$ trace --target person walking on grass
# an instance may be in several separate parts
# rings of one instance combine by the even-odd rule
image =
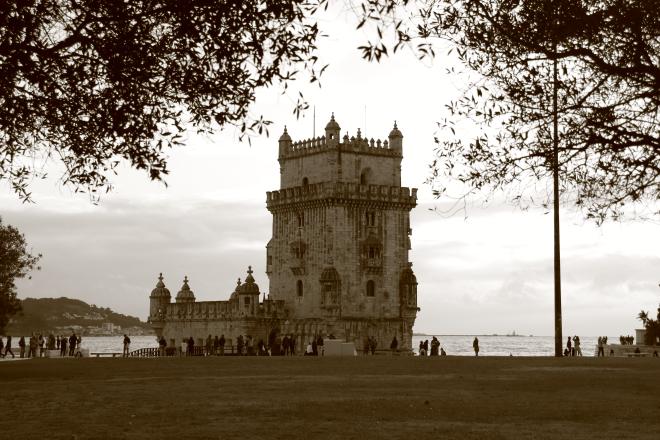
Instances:
[[[34,333],[33,332],[30,338],[29,347],[28,358],[32,357],[36,357],[37,343],[37,339]]]
[[[5,346],[5,349],[3,357],[7,357],[7,353],[11,353],[13,359],[15,356],[11,348],[12,337],[9,335],[8,334],[7,339]]]
[[[475,337],[473,343],[473,349],[475,353],[475,356],[478,357],[479,353],[479,341],[477,337]]]
[[[131,341],[127,334],[124,334],[123,345],[123,357],[127,357],[129,356],[130,346]]]
[[[597,342],[598,351],[597,353],[597,357],[601,357],[602,355],[604,358],[604,349],[603,338],[599,336]]]
[[[226,340],[223,333],[221,335],[218,341],[219,351],[219,353],[222,357],[224,354],[224,352]]]
[[[572,337],[568,336],[567,341],[566,348],[567,346],[567,356],[571,356],[573,355],[571,338]]]

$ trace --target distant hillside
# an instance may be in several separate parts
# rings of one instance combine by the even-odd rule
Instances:
[[[25,298],[22,302],[23,311],[12,318],[7,329],[7,333],[15,335],[28,335],[34,332],[49,332],[60,333],[69,332],[71,328],[76,328],[84,334],[108,334],[113,332],[107,329],[107,323],[111,323],[115,327],[139,329],[150,334],[150,326],[146,323],[139,320],[139,318],[116,313],[110,309],[88,304],[80,300],[62,297],[60,298]],[[106,331],[101,330],[102,325],[106,323]]]

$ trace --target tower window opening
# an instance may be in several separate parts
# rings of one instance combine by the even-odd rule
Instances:
[[[302,213],[298,213],[297,216],[298,227],[303,227],[305,222],[304,219],[304,213],[300,212]]]
[[[380,254],[379,249],[377,246],[369,246],[368,251],[368,258],[372,259],[379,258]]]
[[[371,176],[371,170],[370,168],[366,168],[361,172],[360,179],[360,184],[363,185],[367,185],[371,184],[372,179]]]
[[[299,297],[303,297],[303,284],[302,280],[298,280],[296,285],[297,295]]]
[[[369,297],[374,297],[375,295],[375,284],[373,280],[369,280],[367,283],[366,288],[366,296]]]
[[[371,211],[366,213],[366,217],[367,225],[370,226],[375,226],[376,224],[376,216],[375,212]]]
[[[304,177],[302,180],[302,186],[304,187],[308,186],[309,182],[307,177]]]

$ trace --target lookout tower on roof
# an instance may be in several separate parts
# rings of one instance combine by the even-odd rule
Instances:
[[[294,142],[285,128],[279,140],[280,190],[267,192],[267,208],[273,215],[272,237],[267,247],[267,273],[269,277],[271,298],[284,301],[288,314],[286,332],[305,337],[322,334],[357,342],[360,347],[365,337],[376,337],[379,347],[387,347],[394,336],[401,342],[400,348],[411,348],[413,326],[417,312],[417,281],[409,262],[410,236],[411,232],[409,214],[416,205],[416,189],[401,187],[402,134],[395,122],[387,140],[364,139],[358,129],[355,136],[341,135],[341,128],[333,114],[325,129],[325,136]]]

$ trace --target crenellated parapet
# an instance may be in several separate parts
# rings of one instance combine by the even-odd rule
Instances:
[[[267,192],[267,208],[271,211],[291,208],[295,209],[300,205],[306,205],[310,203],[353,203],[370,204],[385,203],[389,205],[411,209],[416,206],[417,194],[417,189],[404,187],[380,185],[365,185],[343,182],[321,182],[316,184],[287,188],[277,191]]]
[[[382,156],[402,157],[401,133],[395,124],[387,139],[363,138],[359,128],[355,137],[346,134],[340,139],[340,127],[336,122],[333,115],[326,128],[326,135],[318,137],[293,142],[285,127],[283,134],[279,140],[279,156],[280,160],[327,152],[333,150],[339,150],[343,152],[358,152],[362,154]]]

